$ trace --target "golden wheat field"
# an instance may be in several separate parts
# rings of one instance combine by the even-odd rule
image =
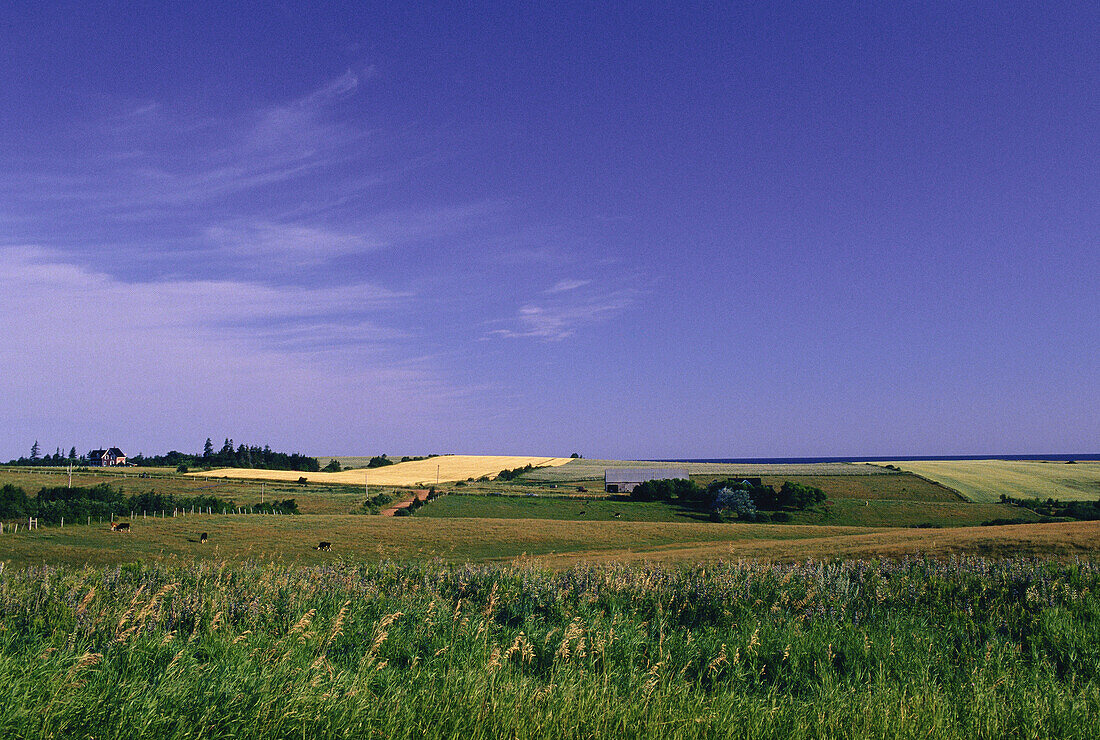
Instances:
[[[1065,501],[1078,500],[1097,500],[1100,496],[1100,461],[1086,461],[1071,463],[1057,461],[960,460],[936,460],[932,461],[906,461],[876,463],[880,465],[891,464],[905,471],[911,472],[957,491],[971,502],[997,502],[1002,494],[1015,498],[1052,498]]]
[[[303,477],[309,482],[328,483],[400,486],[428,485],[497,475],[501,470],[527,466],[558,466],[569,462],[570,458],[514,456],[445,455],[422,460],[410,461],[372,469],[359,469],[330,473],[227,468],[192,474],[197,476],[265,480],[296,481]]]

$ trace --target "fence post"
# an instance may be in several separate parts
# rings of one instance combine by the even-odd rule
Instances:
[[[64,517],[61,517],[61,521],[60,526],[63,530],[64,524]]]

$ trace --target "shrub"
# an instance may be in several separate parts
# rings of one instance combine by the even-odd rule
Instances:
[[[512,469],[507,469],[500,471],[496,477],[498,481],[508,481],[513,480],[534,469],[534,467],[530,464],[525,465],[525,466]]]
[[[630,493],[630,498],[639,501],[671,501],[675,498],[687,502],[697,503],[705,497],[705,491],[695,483],[687,479],[666,479],[646,481],[636,486]]]
[[[394,499],[391,495],[384,492],[381,492],[363,501],[359,508],[353,510],[349,513],[360,515],[376,515],[380,513],[381,508],[391,503]]]
[[[756,521],[760,515],[747,490],[724,488],[717,492],[711,507],[711,511],[720,513],[726,511],[730,511],[736,514],[739,520]]]
[[[787,481],[783,483],[779,493],[779,503],[781,507],[803,510],[808,507],[825,501],[826,495],[821,489]]]
[[[21,518],[29,515],[32,511],[32,503],[22,488],[9,484],[4,484],[0,489],[0,518],[8,519],[13,518]]]

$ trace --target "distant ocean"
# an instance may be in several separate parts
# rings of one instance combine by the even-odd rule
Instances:
[[[657,462],[677,462],[739,464],[781,464],[904,461],[947,460],[980,460],[991,459],[1017,461],[1039,460],[1060,461],[1100,461],[1100,453],[1090,453],[1088,454],[1004,455],[991,454],[986,455],[894,456],[848,457],[726,458],[656,459]]]

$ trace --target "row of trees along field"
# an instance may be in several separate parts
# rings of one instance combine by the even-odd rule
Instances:
[[[212,440],[207,437],[202,453],[193,455],[172,451],[162,456],[146,456],[139,454],[129,461],[138,466],[220,468],[224,467],[303,471],[304,472],[318,472],[321,466],[316,458],[297,453],[285,453],[273,451],[269,446],[247,446],[243,444],[235,447],[232,439],[226,438],[221,448],[215,451]]]
[[[739,519],[755,521],[765,518],[764,511],[775,512],[767,518],[774,521],[786,521],[788,517],[782,516],[792,510],[803,510],[826,501],[826,495],[820,488],[785,481],[778,491],[772,486],[752,483],[734,478],[714,480],[705,488],[693,481],[685,479],[653,480],[644,482],[635,487],[629,496],[634,500],[675,502],[687,507],[711,512],[712,518],[719,520],[728,515],[734,515]]]
[[[233,439],[226,438],[221,448],[215,451],[211,438],[207,438],[202,453],[189,454],[173,450],[164,455],[146,456],[140,453],[127,459],[128,463],[136,466],[157,467],[176,467],[184,472],[191,467],[210,469],[228,467],[301,471],[316,472],[320,470],[318,459],[297,453],[274,452],[269,446],[247,446],[242,444],[234,448]],[[67,456],[63,455],[59,446],[53,455],[42,455],[37,439],[31,447],[30,456],[12,460],[7,464],[19,466],[79,466],[88,464],[89,454],[78,454],[75,447],[71,448]]]
[[[368,462],[364,467],[370,469],[392,465],[406,462],[424,460],[440,456],[437,454],[431,454],[424,456],[403,456],[397,460],[390,458],[385,454],[381,454],[370,458]],[[340,472],[345,469],[354,469],[352,468],[344,468],[338,460],[334,458],[329,461],[321,472]]]
[[[6,483],[0,489],[0,521],[36,517],[44,524],[58,524],[63,518],[73,523],[80,523],[88,517],[104,519],[114,516],[124,517],[143,512],[169,512],[179,510],[211,511],[215,513],[236,509],[234,501],[207,495],[183,496],[157,493],[153,490],[126,496],[122,489],[105,484],[88,487],[43,487],[32,498],[21,487]],[[298,514],[298,508],[294,499],[286,499],[248,508],[258,513]]]
[[[71,448],[66,456],[58,445],[54,454],[42,454],[41,447],[36,439],[30,449],[30,455],[11,460],[7,465],[34,466],[62,466],[70,464],[81,465],[87,462],[87,456],[82,453],[78,455],[75,446]]]

